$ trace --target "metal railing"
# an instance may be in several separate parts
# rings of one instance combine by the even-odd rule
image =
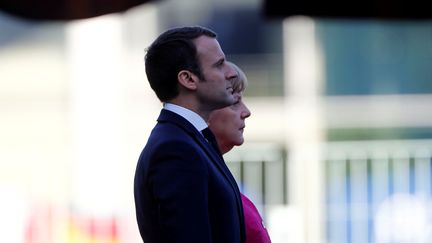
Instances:
[[[432,158],[432,140],[383,140],[381,141],[357,141],[329,142],[324,145],[323,167],[324,189],[322,205],[323,224],[325,230],[323,242],[330,243],[373,243],[396,242],[431,242],[432,230]],[[288,162],[286,150],[282,147],[274,144],[255,144],[235,149],[224,157],[227,163],[243,192],[251,198],[263,214],[264,218],[267,206],[276,205],[288,205],[289,201],[288,188],[288,183],[293,183],[288,176]]]
[[[326,148],[327,156],[325,160],[325,207],[326,242],[333,243],[346,243],[357,242],[361,243],[390,242],[431,242],[432,213],[428,210],[432,189],[431,162],[432,140],[392,140],[390,141],[337,142],[329,143]]]
[[[264,206],[286,204],[288,203],[288,187],[287,164],[286,153],[283,147],[276,144],[254,144],[252,145],[246,145],[235,149],[224,156],[229,168],[236,180],[242,192],[246,194],[255,204],[262,213],[265,218],[265,213]]]

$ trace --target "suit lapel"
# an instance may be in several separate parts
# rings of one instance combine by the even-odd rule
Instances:
[[[224,161],[222,156],[213,149],[212,145],[208,142],[205,139],[199,132],[195,137],[194,137],[198,143],[204,149],[218,169],[219,169],[228,181],[235,193],[237,207],[239,214],[239,218],[242,225],[244,225],[244,215],[243,208],[240,196],[240,192],[236,182],[229,169]],[[242,232],[242,235],[244,235],[244,232]]]
[[[232,187],[238,191],[237,183],[236,182],[223,159],[223,157],[216,151],[215,150],[210,143],[206,141],[204,137],[200,134],[198,134],[195,138],[199,144],[203,147],[206,152],[211,158],[213,162],[219,169],[224,175],[230,183]]]

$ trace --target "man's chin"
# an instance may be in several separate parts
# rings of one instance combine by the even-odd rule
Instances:
[[[233,105],[237,102],[236,101],[233,97],[233,99],[229,99],[222,105],[223,107],[222,108]]]

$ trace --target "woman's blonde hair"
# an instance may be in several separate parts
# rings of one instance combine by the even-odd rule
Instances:
[[[234,79],[233,80],[233,92],[239,93],[244,91],[245,90],[248,83],[247,77],[246,76],[244,72],[235,64],[231,62],[228,62],[229,64],[233,66],[237,73],[237,77]]]

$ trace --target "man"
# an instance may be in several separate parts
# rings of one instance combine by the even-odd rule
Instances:
[[[226,62],[224,54],[213,31],[202,27],[195,26],[170,29],[163,33],[150,45],[145,58],[146,74],[152,88],[164,105],[156,124],[139,159],[136,170],[134,186],[136,213],[140,233],[145,243],[175,242],[194,243],[243,243],[245,239],[244,217],[239,189],[232,175],[225,164],[219,152],[211,144],[212,138],[205,139],[203,135],[208,130],[206,121],[212,111],[231,105],[236,102],[233,92],[231,80],[237,77],[236,70]]]

